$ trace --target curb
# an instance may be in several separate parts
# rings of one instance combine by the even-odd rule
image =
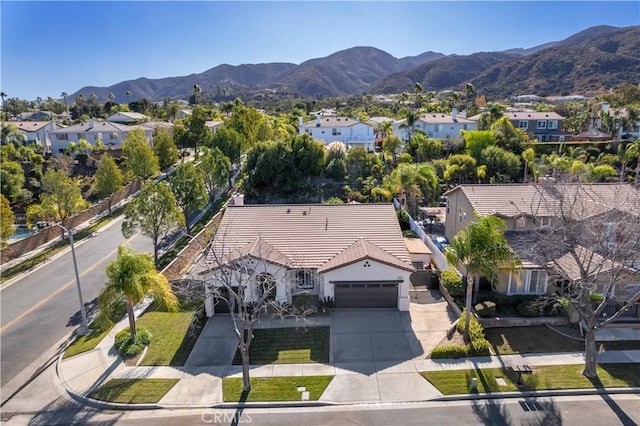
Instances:
[[[632,387],[628,388],[608,388],[586,389],[543,390],[537,391],[512,392],[496,393],[472,394],[464,394],[435,397],[428,401],[453,401],[476,400],[502,399],[513,398],[532,398],[545,397],[568,396],[595,395],[618,394],[633,394],[640,393],[640,387]]]

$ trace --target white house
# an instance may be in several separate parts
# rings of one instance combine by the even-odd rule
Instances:
[[[7,124],[15,125],[20,132],[26,136],[25,143],[28,144],[35,143],[43,147],[45,152],[51,152],[51,142],[49,134],[53,131],[62,128],[55,121],[20,121],[18,122],[11,122]]]
[[[349,117],[327,116],[323,116],[319,114],[315,120],[303,124],[301,117],[299,124],[299,134],[310,134],[314,139],[321,140],[327,145],[335,141],[343,142],[347,148],[354,147],[361,147],[369,152],[373,152],[375,147],[375,136],[373,126]]]
[[[470,120],[463,116],[460,116],[454,107],[451,114],[437,113],[427,113],[420,115],[413,125],[413,134],[417,130],[424,132],[430,138],[443,139],[450,138],[454,138],[460,135],[461,131],[470,131],[477,130],[477,122]],[[399,137],[406,143],[409,139],[409,130],[406,126],[407,119],[394,121],[393,126],[393,133]]]
[[[134,129],[139,128],[143,130],[148,143],[152,144],[152,138],[153,130],[149,128],[141,126],[131,126],[109,122],[103,122],[92,119],[87,123],[77,124],[49,132],[51,143],[51,151],[53,155],[64,153],[70,142],[78,143],[82,139],[88,140],[86,141],[95,146],[98,140],[111,149],[120,149],[122,144],[129,133]]]
[[[109,122],[125,124],[130,124],[143,122],[148,120],[147,116],[143,114],[135,112],[119,112],[112,115],[107,118],[108,123]]]
[[[207,294],[220,295],[220,276],[234,274],[241,278],[226,286],[244,288],[245,300],[252,301],[264,296],[264,282],[275,283],[268,296],[277,302],[294,303],[297,296],[313,297],[317,300],[329,297],[335,298],[335,308],[394,308],[406,312],[409,308],[408,292],[410,276],[414,269],[392,204],[346,204],[340,205],[315,204],[311,205],[247,205],[227,207],[209,252],[206,256],[208,268],[198,273],[208,285]],[[207,297],[206,311],[208,316],[228,309],[225,303],[216,303],[216,297]]]
[[[215,120],[205,121],[205,127],[206,127],[213,132],[217,131],[217,130],[223,123],[223,121]]]

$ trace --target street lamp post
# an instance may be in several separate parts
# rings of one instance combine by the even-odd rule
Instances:
[[[84,305],[83,300],[76,258],[74,244],[73,234],[70,230],[63,226],[57,223],[53,224],[61,228],[68,233],[69,237],[74,268],[78,294],[80,306],[82,321],[78,334],[81,335],[85,335],[89,334],[89,331],[86,313]]]

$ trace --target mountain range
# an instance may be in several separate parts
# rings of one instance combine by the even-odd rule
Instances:
[[[623,82],[638,84],[640,79],[640,26],[626,27],[596,26],[577,33],[561,41],[551,42],[525,49],[511,49],[500,52],[480,52],[469,55],[450,55],[429,51],[416,56],[397,58],[375,47],[355,47],[337,52],[323,58],[311,59],[300,64],[281,63],[246,64],[235,66],[223,64],[198,74],[157,79],[140,78],[121,82],[108,87],[85,87],[70,95],[72,99],[81,94],[88,98],[93,93],[101,100],[106,100],[109,93],[114,94],[116,103],[142,98],[155,101],[166,99],[188,99],[195,84],[200,86],[202,99],[227,100],[246,93],[304,97],[332,97],[367,94],[387,94],[413,91],[416,82],[420,83],[425,91],[434,91],[463,89],[470,82],[477,92],[490,97],[503,97],[519,94],[535,94],[541,96],[576,94],[589,95],[613,88]],[[131,99],[124,95],[131,91]]]

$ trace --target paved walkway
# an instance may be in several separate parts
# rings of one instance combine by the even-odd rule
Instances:
[[[395,360],[368,358],[358,361],[349,360],[344,362],[336,359],[336,353],[344,342],[340,343],[340,333],[332,333],[332,355],[328,364],[301,364],[251,365],[251,377],[268,377],[299,376],[302,387],[306,376],[328,375],[335,376],[319,400],[325,403],[369,403],[430,400],[442,396],[419,372],[458,369],[489,368],[525,363],[532,366],[574,364],[584,363],[583,353],[556,353],[477,357],[473,358],[436,360],[426,359],[426,354],[442,340],[451,322],[447,314],[446,304],[412,305],[411,311],[401,322],[418,330],[412,332],[416,339],[404,355]],[[59,361],[58,376],[68,391],[83,398],[112,378],[175,378],[180,380],[158,403],[162,406],[185,407],[207,407],[222,403],[222,379],[226,377],[242,377],[241,366],[230,364],[235,350],[235,340],[228,325],[220,327],[226,318],[218,315],[209,320],[184,367],[131,367],[124,364],[113,348],[113,339],[116,333],[127,326],[126,320],[118,324],[94,350]],[[598,363],[640,363],[640,350],[604,352],[598,355]],[[343,313],[337,312],[330,316],[310,318],[306,325],[331,325],[334,331],[336,318],[344,325],[351,314],[347,311]],[[260,327],[285,326],[297,326],[295,321],[265,321]],[[357,325],[351,324],[353,331],[344,331],[346,339],[352,339],[360,333]],[[371,318],[377,318],[376,314],[362,313],[363,323],[371,325]],[[428,318],[440,330],[436,332],[418,331],[429,327]],[[382,313],[381,319],[388,319],[394,316]]]

